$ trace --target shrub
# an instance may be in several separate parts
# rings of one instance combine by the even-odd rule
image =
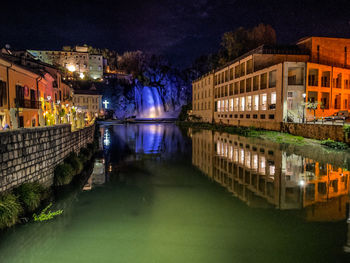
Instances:
[[[43,186],[37,182],[32,182],[34,183],[25,183],[14,189],[14,193],[18,198],[18,199],[22,206],[25,210],[30,212],[35,210],[35,209],[39,207],[42,196],[45,190]]]
[[[86,148],[82,148],[80,151],[79,155],[79,159],[84,163],[85,163],[89,160],[90,160],[92,156],[92,152],[90,151]]]
[[[55,185],[59,186],[69,184],[72,180],[75,174],[75,172],[71,165],[67,163],[64,163],[57,166],[54,171],[54,179]]]
[[[91,152],[92,152],[92,154],[96,152],[98,148],[98,141],[95,140],[94,142],[87,145],[87,149]]]
[[[15,224],[18,220],[18,218],[21,212],[22,212],[22,208],[15,195],[11,194],[7,194],[0,196],[0,228],[9,227]]]
[[[82,162],[75,152],[73,152],[65,159],[65,163],[70,164],[73,169],[75,173],[74,175],[79,174],[82,172],[83,168],[83,164]]]
[[[337,142],[328,138],[329,139],[321,141],[321,145],[323,145],[327,147],[339,150],[344,150],[348,149],[348,148],[347,144],[346,144],[342,142]]]

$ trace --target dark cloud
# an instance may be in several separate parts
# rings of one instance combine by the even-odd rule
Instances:
[[[70,1],[63,0],[59,1],[29,1],[21,3],[16,2],[12,4],[8,1],[1,6],[0,27],[0,44],[10,43],[13,47],[22,48],[59,49],[64,45],[70,45],[86,43],[98,47],[105,47],[117,50],[120,52],[137,49],[152,52],[157,52],[167,55],[171,61],[182,66],[188,65],[199,55],[214,51],[219,45],[222,32],[233,30],[240,26],[251,27],[261,22],[270,24],[276,29],[279,42],[287,43],[293,42],[304,36],[311,35],[318,35],[350,37],[349,12],[350,5],[348,0],[336,0],[330,1],[316,0],[263,0],[235,0],[231,1],[215,0],[179,0],[175,1],[165,0],[160,1],[150,0],[106,1]]]

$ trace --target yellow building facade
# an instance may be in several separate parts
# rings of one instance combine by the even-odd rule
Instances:
[[[201,121],[210,123],[213,121],[214,113],[213,86],[214,88],[214,73],[209,73],[196,80],[192,84],[192,91],[193,89],[192,102],[193,107],[192,115],[199,117]]]
[[[73,105],[78,109],[76,110],[81,111],[85,113],[91,117],[95,117],[99,116],[102,112],[102,95],[101,95],[94,91],[88,90],[83,90],[77,91],[78,90],[74,91],[73,100]]]

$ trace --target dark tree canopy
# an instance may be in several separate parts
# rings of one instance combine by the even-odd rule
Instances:
[[[217,53],[206,55],[201,56],[195,60],[192,66],[192,69],[197,72],[198,76],[210,71],[231,61],[249,51],[259,46],[265,44],[270,45],[276,43],[276,32],[270,25],[260,24],[250,29],[243,28],[245,27],[240,27],[234,31],[225,32],[222,36],[221,43],[221,47]]]

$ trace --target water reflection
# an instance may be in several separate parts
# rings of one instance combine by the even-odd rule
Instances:
[[[105,184],[106,180],[105,163],[105,159],[103,158],[96,158],[94,162],[94,165],[93,170],[90,176],[83,187],[84,192],[85,191],[88,191],[92,189],[95,186],[101,185]]]
[[[109,154],[114,161],[120,157],[124,158],[133,156],[136,159],[142,159],[146,155],[166,159],[173,158],[175,153],[185,151],[186,146],[183,141],[183,137],[181,136],[181,132],[171,124],[133,124],[129,125],[118,125],[102,127],[102,133],[104,138],[108,138],[108,144],[104,143],[104,151]],[[118,148],[118,153],[114,151]]]
[[[192,162],[196,166],[210,178],[226,188],[230,192],[249,205],[255,207],[274,207],[282,210],[293,209],[303,209],[305,220],[310,221],[335,221],[347,218],[346,209],[349,191],[349,172],[332,164],[322,162],[303,156],[284,151],[276,144],[261,140],[254,140],[236,135],[225,134],[209,131],[200,131],[192,134]]]

